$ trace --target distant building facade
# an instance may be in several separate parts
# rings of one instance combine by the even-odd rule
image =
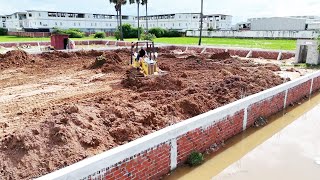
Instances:
[[[10,31],[42,32],[49,32],[55,27],[63,29],[75,28],[80,29],[86,32],[107,31],[115,31],[118,24],[117,15],[103,14],[79,13],[44,11],[39,11],[29,10],[25,12],[17,12],[10,15],[2,16],[1,21],[2,27],[6,27]],[[174,14],[153,15],[146,17],[141,15],[140,19],[141,27],[146,28],[146,19],[148,19],[149,28],[159,27],[181,31],[194,30],[198,30],[200,26],[200,13],[178,13]],[[231,30],[232,16],[220,14],[212,15],[204,15],[204,29],[227,30]],[[138,18],[135,16],[122,16],[122,21],[136,27]]]
[[[263,31],[295,31],[316,30],[320,30],[320,17],[316,16],[291,16],[289,17],[279,17],[257,18],[251,18],[246,22],[239,23],[235,26],[237,31],[238,30],[242,30]]]

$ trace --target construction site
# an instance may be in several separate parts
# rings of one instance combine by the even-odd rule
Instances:
[[[13,50],[0,55],[0,67],[1,71],[0,84],[0,159],[0,177],[7,179],[28,179],[38,177],[78,162],[111,149],[128,143],[149,134],[209,111],[282,84],[311,72],[290,67],[285,68],[278,66],[291,60],[285,60],[279,64],[270,60],[243,58],[232,56],[227,52],[217,53],[175,50],[168,48],[156,48],[158,55],[157,61],[159,69],[166,73],[161,75],[147,76],[137,76],[136,69],[130,65],[131,54],[130,49],[124,48],[110,51],[78,51],[74,52],[56,51],[45,52],[38,54],[29,54],[21,50]]]

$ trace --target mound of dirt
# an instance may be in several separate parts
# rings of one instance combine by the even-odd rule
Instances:
[[[182,89],[183,85],[182,81],[179,80],[171,77],[167,75],[164,75],[152,77],[143,77],[143,73],[142,75],[139,71],[133,68],[127,72],[127,74],[126,78],[122,80],[122,84],[125,88],[129,88],[136,91],[140,92],[151,91],[170,90],[177,91]]]
[[[90,67],[92,69],[101,69],[102,72],[106,73],[120,71],[124,68],[125,64],[123,62],[122,58],[120,58],[118,54],[114,52],[104,52],[100,57],[99,55]]]
[[[281,71],[281,68],[278,66],[274,64],[268,63],[266,64],[265,64],[264,68],[268,69],[275,72],[277,71]]]
[[[59,51],[54,51],[52,52],[42,52],[44,53],[40,54],[40,58],[41,57],[47,60],[53,60],[53,59],[55,60],[61,58],[67,59],[68,58],[76,57],[76,53],[70,53]]]
[[[33,57],[28,54],[24,51],[20,50],[12,50],[14,51],[9,51],[6,53],[2,55],[0,53],[0,68],[2,69],[12,67],[18,67],[22,66],[26,64],[34,63]]]
[[[223,52],[221,53],[217,53],[213,54],[208,58],[211,59],[215,59],[224,60],[232,57],[230,55],[228,52]]]

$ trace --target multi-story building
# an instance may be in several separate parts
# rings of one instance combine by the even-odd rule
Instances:
[[[200,13],[178,13],[176,14],[153,15],[146,17],[140,17],[141,22],[141,27],[146,27],[146,18],[148,21],[148,26],[151,28],[155,27],[159,27],[168,29],[172,29],[185,32],[185,31],[190,30],[198,30],[200,26]],[[203,29],[225,30],[231,30],[232,16],[228,15],[216,14],[212,14],[214,15],[204,15],[203,20]],[[135,21],[139,18],[135,17]]]
[[[45,32],[49,32],[55,27],[64,29],[75,28],[88,32],[99,31],[115,31],[118,24],[117,15],[103,14],[79,13],[44,11],[39,11],[29,10],[25,12],[19,12],[5,16],[3,26],[7,27],[9,31]],[[146,20],[148,17],[148,24],[150,28],[157,27],[182,31],[199,29],[200,25],[200,13],[178,13],[176,14],[152,15],[147,17],[143,16],[140,17],[141,27],[146,27]],[[213,28],[211,29],[224,30],[231,29],[232,16],[219,14],[217,15],[204,15],[204,29]],[[124,15],[122,18],[123,23],[127,23],[137,27],[137,22],[138,18],[135,16],[128,16]]]
[[[6,16],[2,15],[0,15],[0,28],[6,28]]]

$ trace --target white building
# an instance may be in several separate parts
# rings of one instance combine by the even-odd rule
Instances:
[[[262,30],[267,31],[273,31],[271,30],[278,31],[276,30],[284,31],[288,30],[290,31],[294,31],[315,30],[320,30],[319,24],[320,22],[320,17],[316,16],[292,16],[288,17],[280,17],[260,18],[254,18],[248,19],[248,23],[250,23],[250,28],[251,30],[262,31]]]
[[[64,29],[75,28],[88,32],[99,31],[114,31],[117,26],[117,15],[102,14],[80,13],[61,12],[29,10],[25,12],[18,12],[4,17],[2,25],[6,27],[10,31],[44,32],[49,32],[55,27]],[[149,28],[158,27],[182,31],[199,29],[200,25],[200,13],[178,13],[176,14],[152,15],[148,17]],[[204,16],[204,29],[213,28],[211,29],[226,30],[231,29],[232,16],[219,14],[217,15],[208,15]],[[122,16],[123,23],[127,23],[137,27],[137,17],[133,16]],[[146,17],[142,16],[140,18],[141,27],[146,28]]]

